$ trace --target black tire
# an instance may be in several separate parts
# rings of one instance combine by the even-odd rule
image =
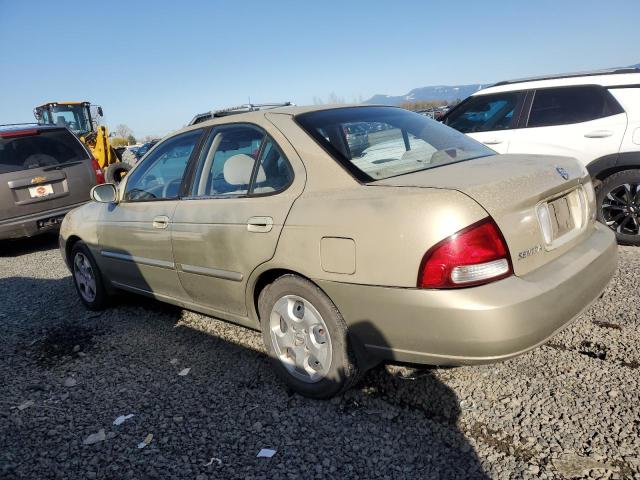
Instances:
[[[90,251],[84,242],[78,241],[72,247],[70,258],[70,266],[72,274],[72,279],[78,295],[83,304],[89,309],[95,311],[103,310],[107,305],[108,295],[104,285],[101,273]],[[82,276],[77,272],[81,270],[76,263],[82,259],[87,259],[95,284],[95,294],[93,298],[86,294],[87,290],[86,284],[84,284],[78,279]]]
[[[258,307],[263,338],[267,353],[277,374],[290,388],[303,396],[320,399],[330,398],[348,389],[356,383],[361,374],[353,346],[349,344],[347,327],[339,311],[326,294],[310,281],[293,274],[288,274],[280,277],[261,291],[258,302]],[[294,295],[302,298],[311,304],[321,316],[328,331],[332,348],[331,363],[326,375],[314,383],[310,383],[300,380],[292,375],[277,356],[271,337],[270,318],[274,306],[278,300],[287,295]]]
[[[122,162],[117,162],[108,166],[105,172],[105,181],[108,183],[119,184],[120,182],[127,174],[131,170],[131,166],[129,164]]]
[[[611,175],[604,179],[597,192],[596,198],[597,206],[597,216],[599,221],[608,226],[615,232],[618,243],[624,245],[640,246],[640,170],[624,170]]]

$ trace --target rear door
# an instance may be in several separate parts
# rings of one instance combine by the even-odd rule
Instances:
[[[285,158],[284,150],[260,128],[246,123],[216,127],[208,137],[201,152],[190,195],[179,202],[172,223],[172,234],[175,263],[182,286],[195,303],[233,314],[246,315],[245,291],[249,275],[257,266],[273,257],[281,230],[292,204],[303,188],[304,182],[302,168],[297,169],[294,182],[294,170],[289,160],[295,158],[295,152],[290,148]]]
[[[531,153],[568,156],[576,158],[585,166],[597,158],[618,153],[627,125],[627,115],[612,95],[604,87],[593,86],[576,86],[539,89],[534,92],[533,98],[524,122],[524,128],[512,131],[508,153]]]
[[[524,104],[525,92],[504,92],[495,94],[471,96],[445,116],[443,123],[483,143],[499,153],[507,153],[514,129],[518,124],[520,113]]]
[[[0,131],[0,221],[38,213],[81,203],[88,201],[90,189],[97,183],[89,152],[75,136],[65,128],[34,128],[28,129]]]

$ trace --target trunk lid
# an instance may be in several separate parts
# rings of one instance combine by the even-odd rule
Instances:
[[[410,187],[426,187],[456,190],[466,194],[482,206],[498,225],[507,243],[516,275],[523,275],[557,258],[582,240],[593,229],[594,205],[594,193],[588,173],[576,160],[568,157],[505,154],[474,159],[373,182],[368,185],[377,186]]]
[[[96,184],[95,173],[92,166],[90,154],[77,137],[64,128],[35,127],[9,130],[0,130],[0,221],[38,213],[79,203],[89,200],[90,189]]]

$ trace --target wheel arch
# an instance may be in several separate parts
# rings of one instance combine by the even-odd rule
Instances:
[[[593,180],[599,183],[611,175],[626,170],[640,169],[640,151],[635,152],[625,152],[603,156],[589,163],[586,167]]]
[[[76,243],[83,240],[79,236],[75,235],[71,235],[66,239],[64,251],[65,255],[65,261],[68,267],[71,269],[71,252],[73,248]]]
[[[267,286],[278,278],[285,275],[289,274],[298,276],[307,280],[320,288],[312,279],[305,275],[290,269],[271,266],[256,274],[254,281],[250,282],[248,290],[250,307],[251,311],[249,312],[259,324],[259,317],[258,302],[260,294],[264,289]]]

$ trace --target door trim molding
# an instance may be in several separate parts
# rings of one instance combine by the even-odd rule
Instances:
[[[185,273],[188,273],[213,277],[237,282],[241,282],[243,279],[242,273],[238,272],[225,270],[221,269],[209,268],[198,266],[183,264],[177,264],[178,269]]]
[[[121,253],[103,250],[99,253],[104,257],[130,262],[138,264],[151,266],[168,269],[175,269],[175,264],[171,262],[162,260],[152,259],[144,257],[135,256]]]

